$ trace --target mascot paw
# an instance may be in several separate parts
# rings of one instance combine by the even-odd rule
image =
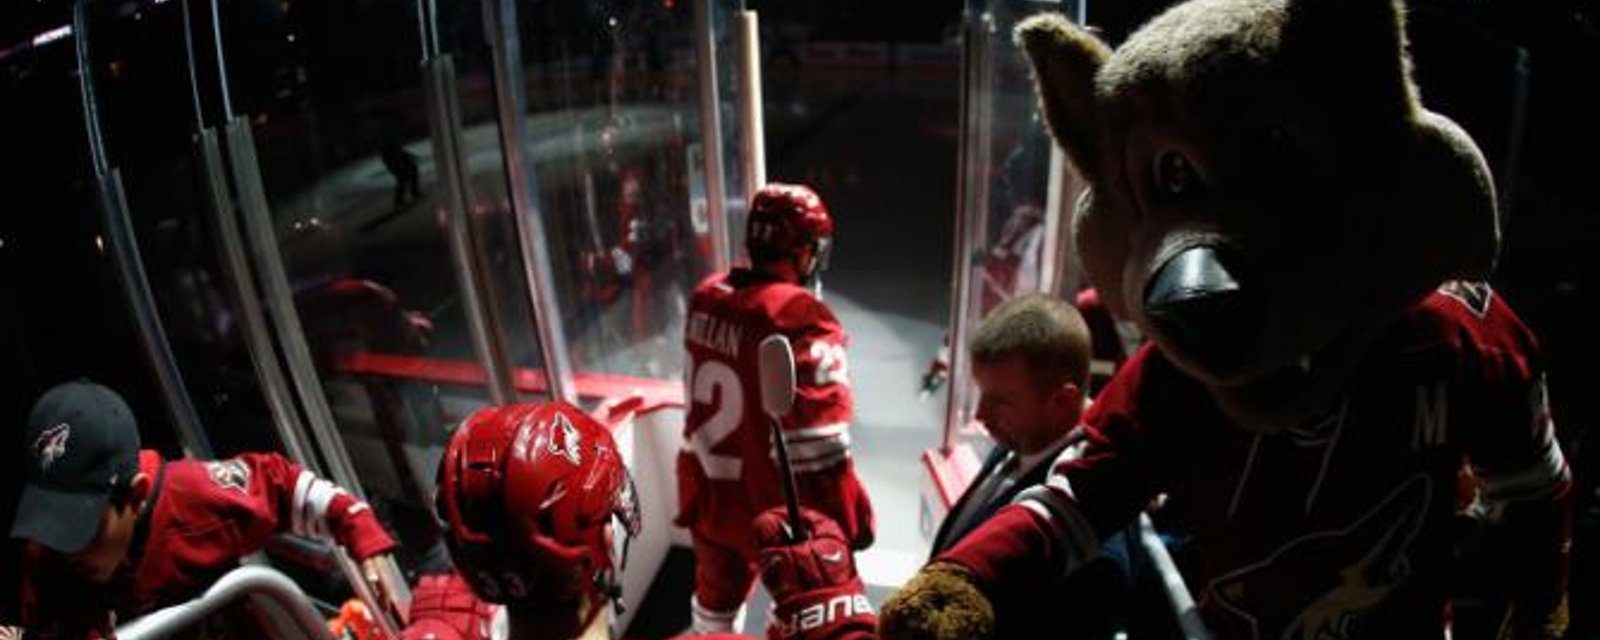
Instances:
[[[1503,622],[1497,636],[1498,640],[1558,640],[1567,637],[1566,633],[1570,623],[1568,598],[1564,597],[1555,606],[1540,614],[1532,615],[1520,614],[1515,606]]]
[[[935,562],[922,569],[884,603],[880,614],[879,635],[884,640],[975,639],[992,637],[994,628],[994,610],[988,599],[975,584],[976,577],[966,568],[947,562]]]

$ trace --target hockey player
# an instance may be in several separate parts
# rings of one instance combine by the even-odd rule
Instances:
[[[610,604],[620,599],[619,578],[629,541],[641,524],[628,473],[608,429],[579,409],[560,402],[488,408],[471,415],[449,441],[439,472],[436,504],[459,575],[428,579],[416,589],[407,640],[479,640],[508,637],[515,640],[607,639]],[[775,600],[774,621],[768,636],[780,640],[870,640],[876,619],[865,599],[844,534],[826,517],[807,509],[804,523],[809,535],[803,542],[791,542],[781,510],[763,514],[744,532],[761,551],[764,583]],[[484,600],[505,605],[499,624],[491,624]]]
[[[446,526],[446,542],[459,574],[481,599],[506,605],[511,635],[520,639],[606,638],[605,608],[620,596],[619,559],[612,554],[614,546],[624,554],[627,541],[639,531],[639,510],[621,454],[604,426],[574,407],[562,403],[513,405],[484,409],[468,417],[450,440],[440,464],[435,498],[437,515]]]
[[[35,405],[29,417],[25,439],[28,480],[10,534],[30,543],[23,561],[20,624],[28,635],[63,639],[109,637],[118,621],[192,597],[280,532],[330,537],[342,545],[374,581],[384,557],[397,546],[365,503],[277,454],[245,454],[228,460],[163,460],[157,451],[142,450],[132,411],[114,391],[97,384],[71,381],[49,390]]]
[[[712,276],[700,284],[690,296],[685,341],[689,356],[691,404],[684,433],[686,442],[677,460],[680,511],[675,522],[690,529],[697,566],[693,602],[694,629],[703,633],[731,630],[755,579],[756,550],[749,539],[749,525],[758,513],[783,502],[770,434],[759,395],[757,345],[770,335],[785,335],[794,347],[798,388],[794,406],[784,421],[801,503],[837,521],[854,549],[864,549],[873,540],[873,519],[869,498],[857,478],[849,453],[848,423],[852,410],[845,332],[826,305],[806,287],[814,283],[827,260],[834,225],[822,200],[806,186],[770,183],[752,198],[746,240],[752,266]]]

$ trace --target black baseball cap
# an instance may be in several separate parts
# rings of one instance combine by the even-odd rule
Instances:
[[[82,551],[96,535],[105,508],[112,494],[126,486],[137,472],[140,444],[136,421],[127,403],[111,389],[89,381],[76,381],[59,384],[45,393],[32,408],[24,435],[27,480],[11,531],[11,537],[31,540],[64,554]]]

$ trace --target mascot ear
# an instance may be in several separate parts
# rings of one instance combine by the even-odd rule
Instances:
[[[1100,115],[1095,96],[1095,75],[1111,54],[1110,48],[1096,37],[1057,14],[1041,14],[1026,19],[1016,27],[1015,38],[1030,59],[1046,119],[1054,136],[1078,168],[1090,175],[1095,174],[1098,149],[1096,134]]]
[[[1315,61],[1316,75],[1339,73],[1373,79],[1347,101],[1331,99],[1346,118],[1381,141],[1388,140],[1388,131],[1400,136],[1395,165],[1397,222],[1382,235],[1388,257],[1385,271],[1406,284],[1394,288],[1414,294],[1430,291],[1446,279],[1488,280],[1495,266],[1499,242],[1499,229],[1493,180],[1483,155],[1469,135],[1454,122],[1423,107],[1414,84],[1405,32],[1405,11],[1399,0],[1289,0],[1285,37]],[[1326,57],[1314,52],[1334,52]]]
[[[1399,0],[1289,0],[1283,38],[1297,59],[1296,66],[1314,77],[1357,77],[1363,80],[1358,89],[1345,88],[1334,95],[1349,94],[1347,99],[1334,98],[1339,104],[1329,106],[1345,112],[1344,118],[1377,124],[1398,122],[1397,113],[1408,120],[1416,117],[1419,103],[1411,74],[1411,63],[1407,45],[1404,10]]]

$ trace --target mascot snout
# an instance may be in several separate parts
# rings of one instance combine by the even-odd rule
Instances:
[[[1248,266],[1232,251],[1219,244],[1204,244],[1184,249],[1166,259],[1147,282],[1144,294],[1144,310],[1155,330],[1164,336],[1173,348],[1186,354],[1197,364],[1224,380],[1236,376],[1260,331],[1258,325],[1265,306],[1265,298],[1259,287],[1252,287]]]

